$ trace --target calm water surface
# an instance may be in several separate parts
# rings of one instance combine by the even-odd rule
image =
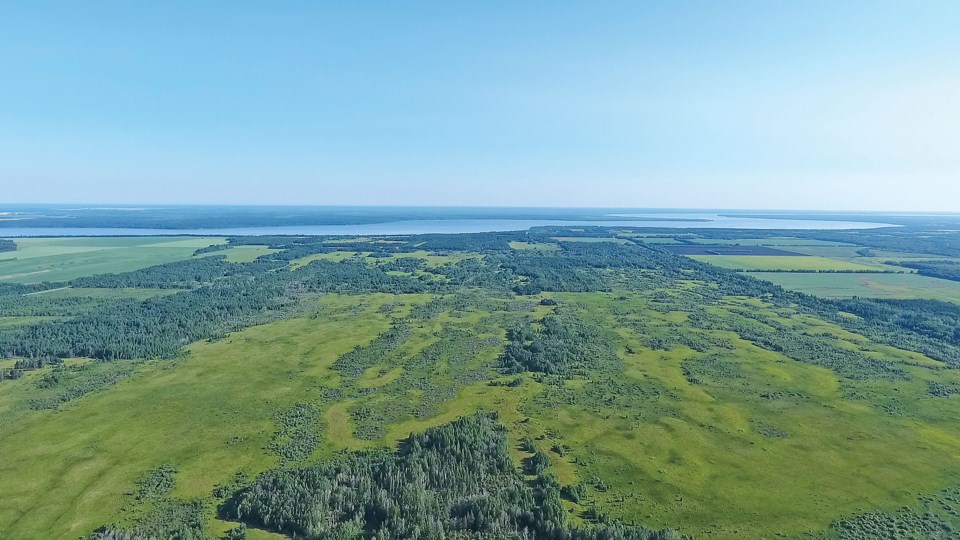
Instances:
[[[51,236],[142,236],[165,235],[204,235],[227,236],[267,235],[385,235],[435,233],[470,233],[524,230],[538,226],[597,226],[620,227],[695,228],[791,229],[796,230],[827,229],[864,229],[893,226],[889,224],[872,222],[793,219],[771,219],[725,216],[710,214],[622,214],[609,217],[633,218],[629,220],[587,221],[496,219],[450,219],[398,221],[372,224],[336,225],[194,229],[87,228],[0,228],[0,237]],[[650,221],[644,221],[643,217],[650,217]]]

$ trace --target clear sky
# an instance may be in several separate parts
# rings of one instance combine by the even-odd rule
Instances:
[[[775,1],[382,1],[65,1],[9,0],[0,3],[0,202],[335,204],[693,207],[960,211],[960,2],[955,0]]]

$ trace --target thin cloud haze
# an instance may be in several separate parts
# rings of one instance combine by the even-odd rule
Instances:
[[[9,2],[0,6],[0,104],[0,176],[5,202],[480,205],[774,208],[957,211],[960,187],[960,36],[955,27],[960,8],[956,2],[807,2],[800,4],[690,2],[658,4],[629,2],[485,3],[481,6],[435,2],[360,4],[297,2],[258,4],[170,2],[150,5]]]

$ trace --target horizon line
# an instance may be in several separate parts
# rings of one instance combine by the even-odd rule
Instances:
[[[24,207],[35,206],[58,207],[81,207],[75,209],[118,208],[181,208],[223,207],[256,208],[385,208],[398,209],[411,208],[432,209],[453,208],[476,209],[519,209],[556,210],[621,210],[666,211],[755,212],[773,212],[849,214],[891,214],[960,215],[960,210],[933,210],[887,209],[865,210],[837,209],[781,208],[734,208],[712,207],[673,207],[669,206],[655,207],[631,206],[587,206],[487,205],[453,204],[310,204],[282,203],[209,203],[205,202],[187,203],[153,203],[61,202],[52,203],[30,202],[6,203],[0,201],[0,207]]]

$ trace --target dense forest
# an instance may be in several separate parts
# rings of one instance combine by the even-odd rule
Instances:
[[[618,363],[615,356],[606,344],[610,341],[602,329],[566,314],[558,313],[545,317],[535,331],[527,320],[507,332],[508,342],[500,359],[500,368],[507,373],[520,373],[527,371],[569,377],[583,373],[589,368],[595,368]]]

